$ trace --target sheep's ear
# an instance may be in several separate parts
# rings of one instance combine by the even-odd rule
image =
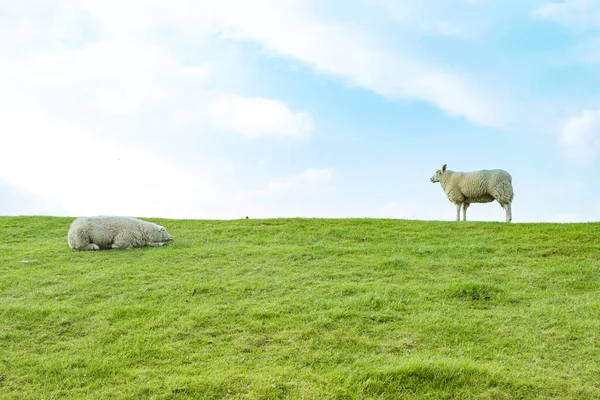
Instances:
[[[442,168],[442,172],[445,172],[446,170],[447,164],[444,164]]]

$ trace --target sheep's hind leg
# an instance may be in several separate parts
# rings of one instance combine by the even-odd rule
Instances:
[[[466,202],[462,204],[463,216],[463,221],[464,221],[468,220],[466,218],[467,209],[470,205],[470,203],[466,203]]]

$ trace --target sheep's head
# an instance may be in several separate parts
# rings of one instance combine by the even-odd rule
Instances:
[[[445,164],[444,164],[441,170],[437,170],[435,174],[430,178],[431,182],[434,183],[440,182],[443,174],[445,173],[447,165]]]
[[[155,242],[165,242],[171,240],[172,240],[172,236],[167,232],[165,228],[159,225],[155,225],[155,229],[151,229],[150,236],[150,241]]]
[[[164,227],[160,226],[160,227],[159,231],[162,236],[162,240],[165,241],[167,241],[172,240],[172,236],[168,233]]]

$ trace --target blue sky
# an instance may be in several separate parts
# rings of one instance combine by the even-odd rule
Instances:
[[[0,215],[125,215],[174,218],[365,217],[453,220],[454,208],[438,185],[428,180],[443,164],[456,171],[501,168],[511,172],[515,191],[513,222],[600,221],[600,190],[596,180],[600,145],[600,2],[589,0],[429,0],[273,0],[169,1],[1,0],[0,15],[0,47]],[[502,221],[505,215],[498,204],[474,204],[469,210],[470,220]]]

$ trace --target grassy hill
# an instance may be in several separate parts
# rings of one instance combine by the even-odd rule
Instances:
[[[167,228],[175,239],[168,247],[92,252],[72,251],[65,240],[72,218],[38,217],[0,217],[0,398],[13,399],[201,398],[264,399],[294,398],[315,399],[514,399],[600,399],[600,224],[526,224],[437,222],[363,219],[286,219],[219,221],[151,219]]]

